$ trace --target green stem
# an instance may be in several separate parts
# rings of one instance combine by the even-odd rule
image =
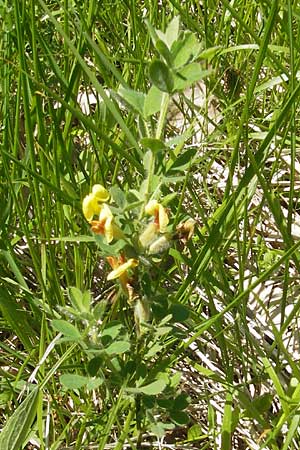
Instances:
[[[124,447],[124,445],[126,438],[129,434],[130,429],[133,417],[134,417],[135,409],[132,404],[131,406],[130,404],[130,409],[125,422],[122,433],[115,447],[115,450],[122,450]]]
[[[167,113],[169,104],[170,97],[169,94],[165,93],[164,93],[162,98],[160,114],[159,119],[157,125],[156,133],[155,137],[156,139],[160,139],[161,138],[165,123]]]
[[[167,113],[169,104],[170,98],[169,94],[164,93],[162,98],[161,107],[160,113],[157,125],[155,136],[156,139],[160,139],[162,135],[164,128]],[[145,194],[145,199],[142,209],[141,207],[140,220],[143,217],[145,204],[148,202],[150,193],[151,191],[150,186],[151,188],[151,182],[153,178],[155,169],[155,153],[151,152],[149,167],[149,169],[146,180],[146,186],[147,186]]]

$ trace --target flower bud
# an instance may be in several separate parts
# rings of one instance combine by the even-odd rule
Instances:
[[[135,304],[134,311],[134,316],[137,329],[137,334],[140,335],[144,332],[143,331],[142,324],[147,322],[150,318],[150,311],[149,306],[146,300],[141,300],[143,299],[138,298]]]
[[[162,235],[152,243],[149,247],[149,254],[157,254],[161,253],[165,251],[169,248],[170,244],[170,242],[167,236],[166,235]]]
[[[149,223],[139,238],[139,241],[143,248],[145,248],[149,246],[156,239],[158,231],[158,226],[154,223]]]

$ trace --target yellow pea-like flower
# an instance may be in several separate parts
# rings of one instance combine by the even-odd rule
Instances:
[[[113,215],[109,207],[106,203],[100,204],[99,220],[93,220],[90,222],[92,226],[91,228],[94,233],[104,235],[107,241],[107,243],[111,243],[114,239],[121,239],[125,237],[122,231],[114,222]]]
[[[166,230],[169,220],[168,215],[165,208],[160,204],[159,205],[158,215],[159,217],[159,231],[163,234]]]
[[[146,214],[151,215],[155,215],[158,210],[159,206],[159,202],[158,204],[157,200],[151,200],[146,204],[145,209]]]
[[[160,233],[165,233],[166,231],[167,226],[169,222],[169,219],[166,208],[165,208],[156,200],[151,200],[146,204],[145,209],[146,214],[153,215],[154,217],[154,222],[157,226]]]
[[[100,184],[95,184],[92,189],[92,192],[83,199],[82,206],[83,213],[87,221],[90,223],[95,215],[99,215],[102,209],[102,205],[101,204],[109,200],[110,196],[107,190]]]
[[[129,259],[129,260],[123,263],[117,267],[107,275],[107,280],[111,280],[122,277],[122,275],[126,274],[126,273],[129,269],[137,266],[138,265],[138,261],[136,259],[132,258]]]
[[[91,222],[93,218],[95,215],[99,215],[101,210],[101,206],[98,202],[97,198],[92,194],[88,194],[83,200],[82,205],[83,214],[88,222]]]
[[[109,192],[103,186],[99,184],[95,184],[92,189],[92,193],[97,200],[104,203],[105,202],[106,202],[109,200],[110,196]]]
[[[112,219],[113,217],[112,211],[111,210],[109,206],[105,203],[104,203],[100,205],[99,220],[99,221],[104,222],[109,219]]]

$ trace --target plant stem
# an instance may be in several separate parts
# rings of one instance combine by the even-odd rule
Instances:
[[[159,119],[157,125],[156,133],[155,137],[156,139],[160,139],[161,138],[165,122],[168,108],[170,98],[169,94],[165,93],[164,93],[162,98],[160,114]]]

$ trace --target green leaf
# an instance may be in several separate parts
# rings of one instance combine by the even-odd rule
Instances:
[[[186,176],[184,175],[180,176],[167,176],[163,177],[163,183],[165,186],[169,186],[167,185],[177,183],[184,182],[186,180]]]
[[[168,47],[163,40],[159,39],[158,39],[155,46],[157,50],[163,58],[167,64],[171,67],[172,67],[172,56]]]
[[[155,86],[153,84],[149,90],[145,97],[143,114],[145,118],[157,113],[159,110],[160,112],[163,96],[163,92]]]
[[[108,303],[108,300],[106,299],[101,299],[101,300],[93,309],[93,315],[95,320],[98,321],[102,320],[104,314]]]
[[[173,327],[169,326],[158,326],[155,332],[155,337],[160,337],[165,335],[169,333],[173,330]]]
[[[103,364],[103,358],[99,357],[101,356],[96,356],[89,361],[87,369],[90,376],[94,377],[95,376],[96,376],[100,368]]]
[[[269,410],[273,401],[274,397],[273,395],[269,393],[266,393],[252,400],[252,406],[258,411],[262,414],[263,413]]]
[[[188,441],[194,441],[199,439],[203,434],[201,427],[199,424],[195,424],[188,429],[188,433],[187,435]]]
[[[170,387],[176,388],[179,384],[181,380],[182,374],[181,372],[177,372],[171,377],[170,382]]]
[[[207,59],[209,61],[217,54],[222,47],[220,46],[213,46],[215,47],[211,47],[204,50],[199,54],[199,58],[203,59]]]
[[[151,409],[155,407],[156,399],[150,396],[148,396],[144,395],[142,399],[143,403],[146,408],[147,409]]]
[[[78,340],[82,337],[80,333],[76,327],[70,323],[64,320],[58,320],[54,319],[51,323],[53,327],[56,331],[60,332],[65,336],[72,340]]]
[[[111,195],[116,204],[122,209],[125,207],[126,203],[126,197],[124,191],[122,190],[117,186],[113,186],[110,190]]]
[[[183,264],[187,264],[185,265],[190,266],[192,265],[192,260],[189,260],[187,256],[181,252],[173,248],[172,247],[169,251],[169,253],[174,259]]]
[[[62,176],[61,180],[63,188],[67,193],[69,197],[76,201],[78,200],[78,194],[74,188],[73,184],[67,180],[63,177]]]
[[[167,172],[167,176],[172,175],[178,172],[183,171],[190,167],[194,158],[197,153],[197,149],[195,148],[189,148],[189,149],[179,156],[171,165]]]
[[[179,304],[172,304],[170,311],[172,313],[173,319],[176,322],[183,322],[188,319],[190,313],[188,309],[188,308],[183,305],[178,303]]]
[[[189,421],[189,417],[185,412],[181,411],[174,410],[170,412],[170,417],[177,425],[181,426],[186,425]]]
[[[166,386],[166,384],[165,380],[161,379],[159,379],[145,386],[139,387],[139,391],[147,395],[156,395],[162,393]]]
[[[167,297],[165,296],[156,296],[158,297],[154,297],[151,305],[152,313],[155,318],[159,320],[163,319],[164,318],[166,314],[166,310],[168,309],[168,304]],[[171,314],[170,317],[171,318],[172,318]]]
[[[165,314],[163,318],[160,322],[158,326],[160,327],[163,326],[168,323],[172,320],[172,315],[170,314],[166,314],[168,315]],[[155,298],[158,298],[156,299],[164,298],[164,296],[160,296]],[[164,312],[166,313],[166,311]]]
[[[138,388],[141,393],[148,395],[155,395],[160,394],[164,390],[166,386],[166,382],[163,380],[155,380],[157,381],[152,381],[154,382],[146,385],[147,386],[142,386]]]
[[[163,92],[172,93],[174,85],[174,79],[171,72],[166,64],[158,60],[154,60],[151,64],[149,68],[149,73],[150,79],[153,85],[154,85]]]
[[[189,406],[190,402],[190,397],[185,393],[181,393],[175,398],[174,403],[174,410],[183,410],[187,408]]]
[[[161,177],[158,175],[156,175],[154,174],[149,181],[148,179],[143,180],[140,186],[140,192],[141,196],[146,197],[144,196],[148,194],[148,190],[150,192],[154,192],[161,182]],[[149,160],[148,161],[144,161],[149,164]],[[147,165],[147,167],[150,167],[150,165]]]
[[[117,337],[120,333],[123,328],[123,326],[120,322],[116,321],[111,321],[113,322],[109,322],[102,331],[101,335],[104,336],[108,336],[112,338],[110,339],[116,339]]]
[[[153,357],[156,354],[160,352],[163,348],[163,346],[157,343],[153,345],[146,354],[145,357],[145,359],[149,359]]]
[[[249,418],[254,418],[259,422],[261,426],[266,427],[267,427],[267,422],[264,418],[262,414],[257,410],[256,406],[253,405],[253,402],[249,395],[241,391],[240,390],[238,394],[240,406],[244,409],[243,414],[243,415]]]
[[[151,169],[151,166],[153,162],[153,157],[152,152],[153,151],[149,150],[145,152],[143,159],[143,166],[145,170],[145,174],[148,175]],[[146,187],[147,189],[147,186],[145,182]],[[142,188],[142,185],[141,186]]]
[[[19,406],[8,420],[3,428],[1,432],[0,439],[0,450],[20,450],[20,448],[23,448],[24,441],[28,435],[30,431],[33,421],[35,417],[37,408],[38,400],[39,389],[36,387]]]
[[[157,405],[161,408],[163,408],[167,410],[171,410],[173,409],[174,401],[172,398],[160,398],[162,399],[157,399]]]
[[[212,73],[212,69],[205,69],[204,71],[199,63],[194,62],[194,63],[189,64],[182,69],[176,72],[174,84],[174,90],[179,91],[183,90],[190,86],[194,83],[206,77]]]
[[[91,298],[91,293],[88,291],[84,291],[82,294],[82,298],[83,312],[90,312]]]
[[[173,44],[178,38],[180,26],[180,16],[175,16],[169,23],[165,33],[165,42],[169,48],[171,48]]]
[[[13,331],[18,337],[26,349],[31,352],[32,348],[32,344],[29,338],[30,333],[32,336],[36,335],[29,323],[28,319],[29,315],[26,311],[21,308],[19,303],[15,299],[13,295],[9,295],[6,289],[0,288],[0,308],[4,317],[5,321],[9,324]]]
[[[113,343],[108,347],[105,350],[108,355],[117,354],[122,354],[128,352],[130,349],[130,343],[127,341],[118,341]]]
[[[184,34],[182,39],[176,42],[176,44],[172,47],[172,51],[174,67],[179,68],[183,66],[187,63],[193,61],[199,54],[201,50],[201,45],[195,35],[195,34],[188,31]]]
[[[183,144],[189,139],[190,139],[193,134],[193,132],[192,128],[190,128],[187,130],[182,134],[174,137],[167,140],[166,145],[168,147],[178,146]]]
[[[94,238],[95,241],[101,250],[102,254],[102,256],[118,256],[126,244],[126,242],[122,239],[117,240],[115,243],[111,244],[106,244],[104,241],[105,238],[101,235],[95,235]]]
[[[88,381],[86,387],[88,390],[92,390],[96,389],[103,384],[104,380],[103,379],[98,377],[99,378],[92,378],[88,379]]]
[[[152,138],[142,138],[140,142],[142,146],[146,149],[150,149],[153,153],[157,153],[161,151],[166,149],[164,142],[158,139]]]
[[[121,86],[118,91],[118,95],[119,95],[130,105],[137,111],[142,115],[143,115],[145,97],[144,93],[125,88]]]
[[[165,436],[166,434],[166,430],[170,430],[174,428],[175,427],[174,424],[168,424],[161,422],[157,422],[155,423],[151,423],[150,426],[150,431],[159,438],[161,438]]]
[[[160,34],[160,38],[163,33],[158,30],[157,30],[154,28],[148,18],[147,20],[146,18],[145,22],[152,40],[152,41],[155,47],[156,42],[159,38],[158,33]]]
[[[86,385],[88,383],[89,379],[89,378],[80,375],[74,374],[68,373],[70,374],[64,374],[60,376],[60,381],[63,386],[68,389],[74,390],[75,389],[79,389]]]
[[[72,304],[75,310],[79,312],[89,312],[90,302],[90,296],[89,292],[82,293],[82,291],[75,287],[70,287],[68,290],[69,297]]]

